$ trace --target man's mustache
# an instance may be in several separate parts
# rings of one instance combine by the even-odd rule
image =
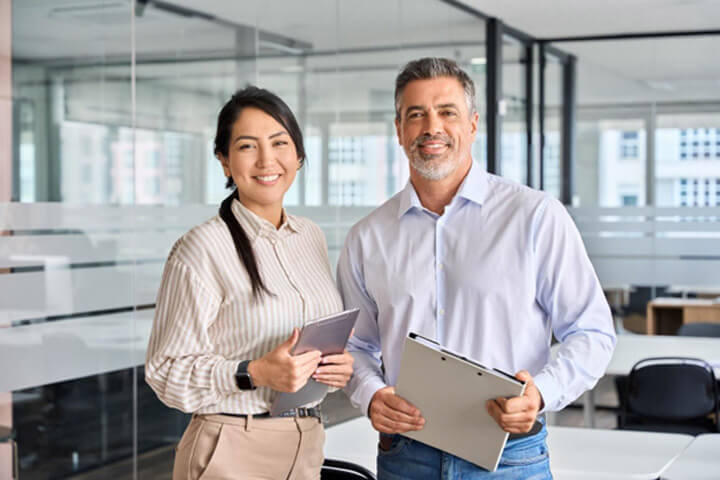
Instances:
[[[450,147],[453,147],[454,145],[453,139],[450,137],[442,134],[438,134],[434,135],[425,134],[416,138],[411,145],[411,150],[415,151],[424,143],[430,141],[441,141],[445,143]]]

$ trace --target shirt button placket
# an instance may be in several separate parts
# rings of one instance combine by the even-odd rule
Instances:
[[[436,273],[435,277],[436,281],[436,317],[435,321],[436,337],[439,343],[443,344],[443,339],[441,334],[443,330],[445,309],[444,311],[444,302],[443,273],[442,254],[443,249],[442,238],[442,229],[444,225],[444,220],[442,216],[436,221],[435,236],[435,253]]]

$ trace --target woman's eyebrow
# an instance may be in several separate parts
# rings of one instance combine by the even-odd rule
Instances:
[[[247,140],[252,140],[257,141],[258,139],[257,137],[245,135],[240,135],[233,140],[233,143],[235,143],[240,140],[246,139]]]
[[[281,135],[286,134],[288,133],[284,131],[279,131],[269,136],[268,139],[272,139]]]

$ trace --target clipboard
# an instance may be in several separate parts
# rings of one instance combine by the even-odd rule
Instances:
[[[402,433],[406,436],[454,455],[490,471],[496,470],[509,434],[501,429],[485,409],[485,402],[494,398],[519,396],[524,393],[525,383],[502,371],[486,367],[472,360],[447,350],[432,340],[411,332],[406,338],[396,388],[396,393],[418,407],[426,421],[423,430]]]
[[[358,308],[348,310],[315,320],[304,325],[297,342],[290,354],[297,355],[313,350],[319,350],[323,356],[342,353],[345,349],[359,312]],[[321,400],[327,393],[329,386],[311,379],[299,390],[293,393],[278,392],[271,405],[270,414],[274,416],[291,409],[296,408]]]

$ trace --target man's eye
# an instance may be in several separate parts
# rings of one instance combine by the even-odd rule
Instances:
[[[448,116],[455,116],[456,114],[456,112],[452,111],[445,111],[444,110],[443,115]]]
[[[418,112],[411,112],[413,113],[409,113],[407,117],[411,119],[414,118],[418,118],[422,116],[422,113]]]

